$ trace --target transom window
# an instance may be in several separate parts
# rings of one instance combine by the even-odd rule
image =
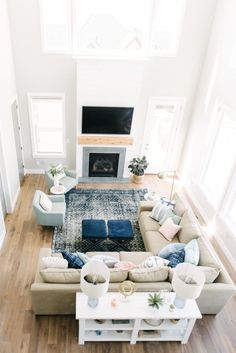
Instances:
[[[180,37],[186,0],[92,0],[40,0],[41,8],[41,22],[43,47],[45,52],[59,52],[70,53],[76,56],[106,56],[139,57],[151,55],[176,55],[178,44]]]
[[[39,95],[29,94],[29,111],[31,130],[32,142],[33,158],[44,157],[65,157],[65,134],[64,111],[64,95]]]

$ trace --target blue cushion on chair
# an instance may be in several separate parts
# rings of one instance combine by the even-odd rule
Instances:
[[[79,269],[83,267],[84,263],[80,258],[80,257],[73,254],[68,251],[61,251],[63,258],[67,260],[68,262],[68,267],[70,268],[74,268]]]
[[[86,239],[106,239],[107,233],[106,228],[106,224],[104,220],[86,219],[84,220],[82,220],[82,238]]]
[[[183,263],[184,261],[185,254],[185,250],[183,249],[180,250],[175,252],[169,255],[166,259],[170,261],[168,265],[168,266],[173,268],[177,266],[179,263]]]

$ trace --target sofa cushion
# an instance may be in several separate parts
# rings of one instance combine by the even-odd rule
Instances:
[[[118,258],[112,257],[114,256],[98,254],[96,255],[95,255],[90,258],[91,260],[95,260],[103,262],[106,266],[110,268],[114,268],[114,266],[119,260],[116,259]]]
[[[198,244],[197,239],[193,239],[187,244],[186,245],[184,249],[185,251],[185,255],[184,262],[186,262],[194,265],[198,265],[199,261],[200,254],[199,253],[199,248]]]
[[[99,255],[108,256],[115,258],[119,261],[120,261],[120,253],[118,252],[107,252],[105,251],[101,252],[89,251],[91,252],[87,252],[86,255],[90,257],[91,257]]]
[[[198,266],[199,269],[204,272],[205,278],[205,282],[206,284],[213,283],[219,275],[220,271],[218,268],[214,268],[205,266]],[[173,276],[173,274],[175,269],[173,268],[174,269],[170,269],[169,274],[169,280],[171,283]]]
[[[210,267],[220,269],[220,267],[215,256],[214,256],[209,248],[206,244],[202,237],[197,239],[200,255],[199,261],[199,265],[202,266]]]
[[[177,193],[176,192],[173,196],[173,200],[175,200],[174,213],[180,217],[182,217],[185,212],[186,212],[189,207],[187,205],[185,201],[184,203],[184,198],[182,197]]]
[[[128,271],[133,269],[137,267],[133,262],[129,261],[119,261],[121,262],[117,262],[114,267],[118,269],[125,270],[127,270]]]
[[[128,261],[133,263],[138,266],[138,265],[144,261],[149,257],[153,255],[151,252],[129,252],[121,251],[120,253],[120,257],[121,261]]]
[[[145,245],[145,247],[147,251],[151,251],[154,255],[158,255],[161,249],[170,243],[163,235],[156,231],[149,231],[144,234],[143,233],[143,238]],[[177,243],[179,243],[179,240],[177,234],[172,240],[172,242]]]
[[[80,270],[69,268],[71,269],[63,269],[47,268],[49,269],[44,269],[40,271],[40,274],[44,281],[50,283],[80,283]]]
[[[130,281],[139,282],[158,282],[165,281],[168,277],[169,271],[168,267],[154,267],[152,268],[137,268],[130,271],[128,276]]]
[[[173,206],[172,205],[168,205],[159,201],[158,201],[153,208],[153,209],[150,214],[150,217],[159,222],[160,220],[164,215],[167,210],[171,208],[172,210],[173,208]]]
[[[162,218],[159,220],[159,224],[162,225],[163,225],[165,221],[169,218],[171,218],[175,224],[179,225],[180,221],[181,221],[181,217],[180,217],[174,213],[172,209],[167,209],[164,214]]]
[[[201,231],[199,226],[194,216],[188,211],[186,211],[183,216],[180,223],[181,229],[178,234],[179,240],[179,241],[183,243],[187,243],[191,241],[191,240],[199,237],[200,235],[201,237]]]
[[[157,221],[151,218],[150,216],[150,212],[148,211],[143,211],[145,212],[141,212],[139,218],[139,224],[142,234],[146,232],[147,231],[159,231],[157,230],[161,227],[160,226]]]

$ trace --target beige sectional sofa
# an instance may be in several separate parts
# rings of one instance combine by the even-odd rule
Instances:
[[[235,287],[227,272],[212,248],[210,244],[202,233],[199,225],[193,214],[182,198],[176,193],[174,197],[176,203],[174,212],[181,217],[181,232],[171,241],[186,243],[193,238],[197,238],[200,251],[200,258],[199,265],[211,271],[217,271],[217,277],[212,284],[210,279],[204,286],[201,295],[197,300],[200,309],[203,314],[217,314],[223,307],[228,300],[235,292]],[[38,315],[71,314],[75,314],[75,293],[80,290],[80,270],[70,269],[63,270],[43,269],[42,262],[42,257],[47,256],[62,256],[57,254],[51,254],[51,249],[43,247],[40,251],[38,265],[34,282],[31,287],[32,300],[34,313]],[[106,254],[115,257],[119,260],[124,261],[130,261],[138,265],[147,258],[152,255],[157,255],[164,246],[170,243],[159,232],[159,224],[149,216],[153,206],[153,202],[142,201],[139,208],[138,217],[139,224],[146,250],[146,252],[104,252],[98,254]],[[137,291],[146,291],[172,290],[171,281],[172,270],[169,268],[161,269],[157,272],[152,270],[148,273],[142,270],[135,270],[129,271],[111,269],[111,278],[109,286],[109,291],[117,291],[120,283],[126,279],[130,279],[135,281]],[[99,253],[90,252],[86,254],[91,256]]]

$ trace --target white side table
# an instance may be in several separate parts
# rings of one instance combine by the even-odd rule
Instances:
[[[58,187],[53,186],[50,188],[50,192],[53,194],[57,195],[62,194],[64,194],[66,190],[64,186],[63,185],[59,185]]]
[[[87,341],[127,341],[133,344],[139,341],[179,341],[183,344],[186,344],[190,335],[196,320],[202,317],[195,300],[187,300],[184,309],[179,309],[175,308],[173,312],[169,311],[169,305],[174,302],[175,293],[171,292],[162,293],[165,299],[165,304],[158,310],[147,305],[147,300],[149,293],[139,292],[133,294],[127,302],[120,301],[120,293],[108,293],[99,299],[99,305],[95,308],[88,307],[87,298],[83,293],[76,293],[76,319],[79,320],[78,343],[83,344]],[[163,322],[158,326],[152,326],[146,323],[143,319],[163,319]],[[111,300],[115,298],[117,301],[117,307],[111,307]],[[114,322],[114,320],[123,320],[123,322]],[[94,320],[105,320],[101,323]]]

